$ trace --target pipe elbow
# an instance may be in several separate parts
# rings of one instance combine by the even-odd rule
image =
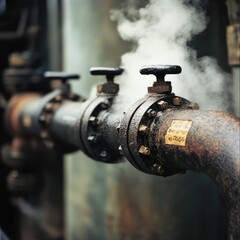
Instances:
[[[229,219],[229,239],[239,239],[240,235],[240,222],[239,218],[240,208],[240,169],[239,144],[240,140],[239,123],[239,119],[227,113],[210,111],[186,110],[170,110],[154,121],[152,128],[153,129],[152,144],[156,149],[155,153],[156,157],[159,162],[164,162],[166,166],[184,171],[189,170],[194,170],[202,172],[210,176],[217,184],[223,193],[228,211]]]

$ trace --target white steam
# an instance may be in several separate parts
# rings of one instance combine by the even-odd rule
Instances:
[[[222,71],[213,58],[205,57],[198,59],[196,51],[187,45],[194,35],[198,34],[206,28],[207,20],[203,10],[197,6],[199,1],[195,0],[195,5],[190,5],[188,0],[150,0],[149,4],[144,8],[140,9],[138,13],[138,19],[133,21],[126,18],[123,10],[112,11],[112,19],[118,22],[118,30],[121,37],[125,40],[135,42],[135,49],[123,55],[121,61],[121,66],[125,68],[125,72],[119,79],[121,104],[128,105],[147,94],[147,87],[152,85],[155,78],[154,76],[143,76],[139,73],[139,69],[145,65],[161,64],[178,65],[182,66],[182,73],[179,75],[170,75],[166,76],[166,80],[171,80],[174,93],[200,105],[204,109],[217,109],[226,110],[226,96],[223,95],[224,83],[229,76]]]

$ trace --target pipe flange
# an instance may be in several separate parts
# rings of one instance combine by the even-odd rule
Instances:
[[[70,152],[77,150],[77,148],[70,145],[66,146],[66,144],[61,144],[63,143],[58,141],[54,138],[49,130],[53,117],[55,113],[65,102],[69,100],[72,101],[77,101],[81,102],[85,100],[84,99],[77,95],[73,93],[69,92],[67,95],[64,93],[59,89],[60,90],[55,90],[52,94],[48,95],[44,100],[41,111],[39,117],[39,121],[42,127],[41,136],[41,137],[45,144],[48,148],[53,148],[55,144],[53,144],[57,141],[57,142],[63,152],[67,153]]]
[[[161,115],[166,109],[173,108],[188,108],[190,102],[183,98],[177,97],[173,94],[161,95],[163,94],[150,94],[141,100],[140,100],[134,105],[135,109],[131,108],[125,115],[120,128],[120,141],[123,152],[126,157],[130,162],[134,166],[138,169],[146,173],[164,176],[173,170],[167,169],[165,162],[160,160],[158,163],[155,159],[155,155],[154,150],[149,144],[150,132],[151,125],[155,118],[157,116]]]
[[[149,144],[149,137],[150,131],[149,133],[150,126],[152,122],[159,112],[163,111],[163,109],[160,110],[157,106],[159,101],[165,100],[165,96],[160,97],[158,96],[150,96],[137,110],[134,114],[129,125],[129,132],[128,136],[128,140],[130,144],[129,149],[136,162],[140,165],[141,169],[148,173],[152,173],[152,167],[155,162],[152,158],[152,155]]]
[[[81,145],[83,146],[83,150],[87,155],[95,160],[104,162],[109,163],[114,163],[119,162],[120,157],[120,153],[116,153],[115,151],[111,151],[108,147],[107,141],[104,138],[100,132],[100,128],[101,123],[100,116],[110,108],[114,99],[115,95],[107,94],[100,94],[95,98],[86,102],[85,109],[80,124],[80,133]]]
[[[132,118],[139,107],[145,102],[148,97],[148,95],[145,96],[145,97],[139,100],[131,106],[131,108],[127,110],[124,114],[124,116],[120,124],[119,133],[119,139],[122,151],[124,155],[131,164],[136,168],[141,171],[143,171],[142,169],[135,160],[130,151],[129,146],[130,145],[128,140],[129,128],[130,123]]]

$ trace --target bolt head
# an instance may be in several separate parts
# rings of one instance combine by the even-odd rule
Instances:
[[[102,150],[100,153],[100,157],[105,158],[106,158],[108,154],[106,150]]]
[[[93,126],[97,126],[98,124],[98,118],[94,116],[91,116],[89,119],[89,123]]]
[[[54,98],[55,101],[57,102],[61,102],[62,100],[62,96],[60,95],[56,95]]]
[[[122,156],[123,154],[123,152],[121,144],[118,149],[119,152]]]
[[[88,137],[88,141],[94,143],[97,141],[97,136],[95,135],[89,135]]]
[[[195,110],[199,110],[199,105],[196,103],[190,103],[188,106],[188,108]]]
[[[173,105],[178,106],[180,106],[182,103],[182,98],[178,97],[174,97],[176,98],[173,98]]]
[[[149,117],[153,118],[157,116],[157,111],[155,111],[151,109],[150,108],[147,112],[148,117]]]
[[[165,101],[162,100],[157,103],[160,109],[163,110],[167,108],[168,107],[168,103]]]
[[[164,169],[163,166],[158,163],[156,163],[152,166],[152,170],[157,173],[161,175],[164,173]]]
[[[121,125],[120,124],[120,122],[116,128],[117,131],[119,132]]]
[[[151,153],[150,148],[143,145],[139,148],[138,152],[143,155],[150,155]]]
[[[106,101],[101,102],[101,107],[104,109],[108,109],[110,106],[110,102],[108,100],[104,100]]]
[[[79,95],[76,94],[72,92],[71,91],[68,95],[68,98],[71,100],[75,101],[79,100]]]
[[[49,135],[47,131],[42,131],[40,134],[40,136],[44,139],[48,139],[49,137]]]
[[[142,124],[140,125],[138,131],[139,129],[139,132],[146,134],[150,133],[149,132],[149,130],[148,126]]]
[[[49,124],[50,124],[50,123],[52,119],[52,115],[50,113],[45,115],[45,119],[44,123]]]
[[[45,109],[47,112],[51,112],[53,109],[53,104],[52,103],[48,103],[45,107]]]
[[[43,123],[47,120],[46,119],[45,115],[41,115],[39,119],[40,122]]]
[[[55,143],[52,141],[47,139],[43,141],[45,142],[44,143],[47,148],[52,149],[55,147]]]

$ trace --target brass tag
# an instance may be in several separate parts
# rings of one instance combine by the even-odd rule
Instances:
[[[181,146],[185,146],[186,144],[187,135],[191,127],[192,123],[192,121],[188,120],[173,120],[170,127],[168,129],[165,136],[165,144],[172,145]]]

